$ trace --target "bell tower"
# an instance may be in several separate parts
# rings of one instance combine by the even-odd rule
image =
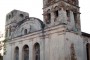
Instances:
[[[14,10],[10,12],[6,15],[6,24],[5,28],[6,32],[5,37],[6,39],[10,39],[14,37],[13,36],[15,33],[16,28],[20,23],[21,22],[27,17],[30,15],[28,13],[17,10]]]
[[[44,21],[46,25],[46,27],[52,27],[58,25],[65,25],[68,31],[80,32],[81,31],[80,24],[80,16],[79,7],[78,2],[79,4],[78,0],[43,0],[43,15]]]

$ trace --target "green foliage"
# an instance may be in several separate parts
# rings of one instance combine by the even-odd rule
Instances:
[[[5,39],[4,41],[3,39],[4,46],[3,44],[4,50],[4,52],[3,52],[5,56],[6,52],[6,44],[8,40],[9,39]]]
[[[5,39],[4,38],[3,43],[5,43],[9,40],[7,39]]]

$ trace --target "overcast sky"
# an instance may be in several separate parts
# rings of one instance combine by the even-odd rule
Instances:
[[[43,0],[0,0],[0,31],[4,31],[5,22],[6,16],[6,14],[14,9],[15,9],[27,12],[29,13],[30,17],[36,17],[41,19],[42,20],[43,20],[42,13],[43,13],[42,9],[43,5]],[[81,21],[82,31],[89,33],[90,33],[90,17],[89,19],[90,15],[90,1],[88,0],[79,0],[79,3],[81,4],[79,4],[81,8],[80,7],[81,17]]]

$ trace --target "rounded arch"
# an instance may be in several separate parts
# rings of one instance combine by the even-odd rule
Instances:
[[[40,48],[40,45],[37,41],[34,45],[34,49],[38,47]]]
[[[22,58],[23,56],[23,60],[29,60],[29,46],[28,45],[24,45],[22,51],[23,49],[22,53],[23,51]]]
[[[16,45],[15,50],[18,50],[20,48],[17,46]]]
[[[40,60],[40,44],[39,43],[35,43],[33,49],[34,52],[33,53],[34,57],[33,55],[34,60]]]
[[[55,6],[54,9],[57,10],[58,10],[58,6]]]
[[[26,47],[30,48],[29,47],[26,43],[23,47],[23,49],[28,48]]]
[[[58,20],[59,15],[59,11],[60,11],[58,6],[54,6],[53,10],[54,16],[54,22]]]
[[[13,56],[15,57],[14,60],[19,60],[19,48],[20,47],[16,46],[14,52],[15,55]]]

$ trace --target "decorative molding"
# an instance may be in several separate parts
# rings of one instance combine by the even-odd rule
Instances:
[[[15,42],[13,42],[8,44],[10,44],[10,46],[15,45]]]
[[[30,42],[34,40],[34,38],[30,38],[29,41]]]
[[[19,40],[19,44],[22,44],[23,43],[22,39],[20,42]]]
[[[63,31],[61,31],[55,32],[59,35],[61,35],[66,33],[64,29]]]

